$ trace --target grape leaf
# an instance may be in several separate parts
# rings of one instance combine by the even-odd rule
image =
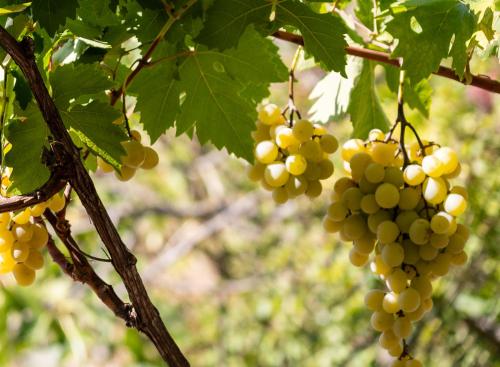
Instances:
[[[35,103],[30,103],[25,111],[19,112],[22,117],[9,121],[6,130],[6,136],[8,140],[12,145],[12,149],[7,153],[5,159],[6,165],[13,168],[10,178],[13,183],[9,189],[12,193],[17,194],[30,192],[41,186],[48,180],[50,173],[48,169],[42,162],[42,153],[44,145],[47,141],[48,129],[38,108]]]
[[[110,26],[119,24],[120,22],[119,18],[111,11],[110,4],[110,0],[79,0],[79,7],[77,11],[78,16],[82,18],[83,23],[92,25],[97,26],[109,27]]]
[[[415,84],[410,81],[409,78],[405,78],[403,89],[404,102],[407,103],[410,108],[419,110],[425,117],[429,118],[429,111],[431,102],[432,88],[429,83],[428,79],[423,79]],[[394,93],[398,93],[400,70],[390,65],[384,65],[387,84],[390,90]]]
[[[372,61],[364,60],[361,72],[352,90],[348,110],[350,114],[354,130],[352,136],[360,138],[366,138],[370,130],[376,128],[387,131],[389,125],[388,120],[381,106],[376,93],[374,78],[374,64]]]
[[[14,89],[16,100],[19,104],[22,109],[26,109],[29,103],[32,99],[32,92],[20,71],[15,69],[10,72],[15,78],[15,84]]]
[[[428,76],[438,70],[441,60],[449,56],[453,58],[452,67],[460,77],[463,77],[467,60],[467,43],[474,31],[476,26],[474,14],[468,5],[458,0],[407,0],[395,3],[390,7],[394,17],[387,25],[387,30],[399,41],[392,55],[393,57],[403,57],[403,66],[411,80],[416,82]],[[450,43],[453,38],[453,43],[450,49]]]
[[[15,13],[21,12],[31,5],[30,1],[25,3],[16,4],[4,6],[3,5],[0,9],[0,16],[9,15]]]
[[[32,12],[34,20],[38,21],[41,26],[45,28],[49,35],[54,35],[58,29],[60,25],[65,24],[66,18],[75,18],[78,4],[77,0],[66,0],[62,1],[56,0],[34,0],[32,3]]]
[[[248,25],[254,24],[257,30],[268,25],[272,7],[271,3],[264,0],[215,0],[214,3],[207,12],[203,30],[196,40],[197,41],[212,48],[217,48],[222,50],[236,46],[240,38]]]
[[[347,44],[344,38],[344,34],[347,33],[347,29],[342,21],[338,17],[331,14],[318,14],[312,11],[308,6],[298,2],[290,1],[277,2],[276,9],[276,21],[282,25],[291,25],[299,29],[304,39],[304,47],[308,52],[312,54],[317,62],[321,62],[327,69],[337,71],[346,76],[344,69],[346,62],[346,55],[345,48]]]
[[[180,92],[178,81],[174,79],[174,69],[170,63],[162,62],[157,65],[153,68],[144,71],[138,74],[133,83],[128,89],[129,94],[136,94],[138,97],[135,109],[141,112],[141,121],[153,144],[165,130],[173,126],[175,117],[179,110]]]
[[[307,51],[314,56],[317,62],[321,62],[328,70],[343,71],[345,64],[345,45],[344,35],[348,30],[339,18],[330,14],[320,14],[313,12],[309,6],[299,2],[286,0],[276,2],[274,24],[270,23],[269,17],[272,10],[272,2],[264,0],[252,0],[248,1],[234,0],[217,0],[207,13],[207,18],[204,29],[196,40],[212,48],[226,49],[235,46],[243,33],[247,25],[251,24],[262,33],[269,34],[278,27],[292,26],[299,30],[304,38],[304,46]]]
[[[248,85],[258,86],[258,90],[263,91],[262,85],[286,80],[287,73],[277,54],[277,48],[268,40],[259,35],[255,30],[249,27],[241,39],[237,49],[223,52],[212,50],[200,49],[193,53],[179,68],[181,89],[186,93],[185,100],[181,107],[181,111],[176,123],[178,133],[185,132],[196,126],[196,133],[202,143],[210,141],[219,148],[225,147],[231,152],[248,160],[252,160],[252,141],[249,134],[253,129],[256,116],[255,105],[252,101],[242,95]],[[253,97],[257,99],[264,97],[264,95],[259,96],[254,92]]]
[[[97,64],[69,64],[58,68],[50,75],[50,80],[53,90],[53,96],[58,107],[65,110],[69,105],[70,100],[74,98],[82,99],[85,97],[93,96],[102,93],[107,89],[111,88],[113,84],[107,77],[103,70],[98,67]]]
[[[347,78],[342,77],[339,72],[331,72],[318,82],[311,93],[308,99],[316,100],[309,111],[310,119],[317,122],[327,123],[332,118],[338,118],[343,116],[347,111],[350,100],[350,95],[356,79],[361,71],[362,64],[362,60],[352,56],[348,56],[346,70]]]
[[[94,101],[86,105],[75,105],[68,111],[61,111],[61,115],[67,127],[74,129],[77,135],[83,143],[87,145],[91,150],[103,158],[118,169],[120,158],[125,153],[120,143],[127,140],[127,136],[120,127],[112,123],[115,120],[120,116],[120,112],[115,109],[105,102]]]

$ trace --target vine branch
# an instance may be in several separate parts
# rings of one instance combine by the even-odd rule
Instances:
[[[486,90],[493,93],[500,93],[500,82],[484,75],[471,75],[471,79],[469,83],[459,77],[451,68],[440,66],[438,70],[432,73],[452,80],[458,81],[463,84],[470,85]],[[347,54],[387,64],[400,68],[401,64],[399,60],[391,58],[390,54],[383,52],[352,46],[349,46],[345,48]],[[277,31],[272,35],[276,38],[300,45],[304,45],[304,41],[302,36],[284,31]]]
[[[113,266],[122,279],[137,317],[136,328],[149,337],[164,360],[172,367],[189,367],[189,363],[167,330],[157,310],[150,299],[143,282],[136,267],[136,258],[127,248],[110,218],[97,192],[92,179],[81,161],[79,149],[75,146],[64,124],[60,114],[45,85],[44,80],[38,69],[34,55],[34,41],[26,36],[21,42],[17,42],[4,28],[0,26],[0,44],[22,71],[37,103],[43,117],[56,144],[52,144],[52,149],[57,150],[56,159],[67,169],[68,180],[78,196],[95,228],[111,257]]]

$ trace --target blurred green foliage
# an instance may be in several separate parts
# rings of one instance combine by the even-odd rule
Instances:
[[[246,179],[244,162],[171,133],[154,145],[160,153],[160,164],[154,172],[141,172],[131,183],[118,183],[112,175],[96,174],[95,181],[126,242],[138,256],[140,268],[154,301],[171,332],[194,366],[387,366],[389,359],[376,344],[377,335],[369,328],[369,313],[363,305],[364,292],[378,284],[368,269],[359,270],[350,265],[348,259],[349,246],[323,231],[321,221],[327,204],[328,190],[314,202],[304,198],[277,207],[268,194]],[[500,244],[500,97],[436,77],[432,81],[435,89],[429,120],[414,112],[408,114],[424,138],[457,148],[464,169],[458,180],[469,188],[470,206],[465,222],[471,227],[472,236],[466,248],[470,258],[467,265],[452,272],[437,284],[434,295],[435,307],[418,325],[410,343],[412,349],[428,367],[475,366],[500,367],[500,269],[499,264]],[[39,366],[160,366],[161,362],[155,350],[146,339],[114,317],[87,288],[68,279],[47,256],[48,263],[33,287],[21,289],[5,276],[0,291],[0,366],[24,367]],[[68,214],[80,244],[87,251],[102,256],[101,246],[82,208],[75,201]],[[306,96],[322,74],[316,68],[298,73],[297,99],[304,112],[311,105]],[[378,67],[379,92],[384,109],[393,121],[396,111],[395,97],[383,83],[383,69]],[[125,293],[110,265],[94,263],[100,274],[114,285],[119,295]],[[343,142],[353,131],[348,120],[332,122],[328,127]],[[273,101],[285,103],[286,85],[275,85],[273,89]],[[327,187],[343,172],[337,154],[335,160],[337,170]],[[483,65],[486,71],[499,73],[498,66]]]

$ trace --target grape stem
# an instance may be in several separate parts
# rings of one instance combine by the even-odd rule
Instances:
[[[302,48],[302,46],[298,46],[293,58],[289,71],[288,90],[288,103],[283,112],[284,116],[288,110],[289,112],[289,127],[293,127],[293,119],[295,113],[299,119],[301,119],[301,115],[298,109],[295,104],[294,97],[295,70],[297,66]]]
[[[129,138],[132,138],[132,133],[131,133],[129,121],[127,116],[126,105],[126,94],[125,89],[122,93],[122,112],[124,120],[124,124]]]

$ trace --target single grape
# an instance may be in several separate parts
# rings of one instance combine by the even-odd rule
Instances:
[[[345,161],[350,161],[352,156],[357,153],[366,151],[363,140],[359,139],[350,139],[343,144],[341,151],[341,158]]]
[[[17,241],[24,242],[30,241],[33,235],[34,231],[34,230],[33,226],[29,223],[28,223],[24,225],[14,225],[12,228],[12,232],[14,236],[14,237]]]
[[[395,207],[398,203],[400,198],[399,191],[397,187],[389,183],[382,183],[377,189],[375,193],[375,198],[379,206],[383,208],[391,208]]]
[[[409,236],[412,242],[418,245],[422,245],[426,244],[429,240],[430,236],[430,223],[426,220],[421,218],[414,221],[410,227],[409,232]]]
[[[108,163],[102,158],[99,156],[97,156],[97,167],[101,169],[104,173],[108,173],[113,172],[114,169],[113,166]]]
[[[143,169],[147,170],[155,168],[157,166],[159,162],[159,158],[158,154],[153,148],[149,147],[144,147],[144,160],[140,167]]]
[[[383,249],[381,254],[384,261],[388,266],[395,267],[401,265],[404,259],[404,249],[400,244],[396,243],[392,243],[385,245]]]
[[[341,199],[342,202],[348,209],[352,211],[356,211],[360,210],[361,206],[361,201],[363,197],[363,195],[359,188],[355,187],[350,187],[352,188],[349,188],[342,194]]]
[[[412,328],[411,320],[407,317],[403,316],[404,317],[398,317],[394,322],[393,329],[395,336],[399,338],[404,339],[408,338],[411,334]]]
[[[377,183],[381,182],[384,178],[385,174],[385,171],[384,166],[378,163],[369,163],[364,172],[364,174],[367,180],[372,183]]]
[[[407,313],[409,312],[413,312],[419,308],[421,300],[419,292],[411,287],[402,291],[399,295],[399,303],[403,312]]]
[[[415,186],[419,185],[425,180],[426,176],[426,175],[421,166],[416,164],[412,164],[408,166],[405,169],[403,174],[404,180],[407,184],[411,186]]]
[[[355,250],[360,253],[368,255],[373,251],[375,244],[375,238],[369,233],[364,233],[366,234],[362,237],[353,241],[353,245]]]
[[[388,220],[379,224],[377,228],[377,238],[379,242],[384,244],[388,244],[395,241],[398,237],[400,233],[399,228],[396,223]],[[397,265],[392,265],[395,266]]]
[[[394,316],[391,314],[387,313],[383,311],[377,311],[372,314],[371,319],[371,325],[373,329],[377,331],[382,332],[391,328],[392,328],[394,321]]]
[[[323,134],[325,135],[322,135],[319,141],[321,147],[324,152],[330,154],[334,153],[338,148],[338,142],[336,138],[332,135],[328,134]],[[315,133],[315,135],[319,135],[317,134]]]
[[[433,288],[431,283],[429,279],[423,276],[419,276],[412,279],[411,283],[411,287],[419,292],[421,299],[426,299],[431,297]]]
[[[399,168],[395,167],[386,167],[383,181],[387,183],[391,184],[398,188],[403,186],[404,184],[404,180],[402,171]]]
[[[383,309],[383,301],[385,296],[385,292],[381,290],[377,289],[372,289],[374,290],[371,290],[366,294],[364,298],[364,302],[367,307],[368,308],[373,311],[382,311]]]
[[[360,204],[360,207],[363,212],[367,214],[373,214],[377,212],[380,208],[376,201],[375,196],[376,195],[370,194],[362,197]]]
[[[17,214],[13,216],[12,220],[14,223],[22,225],[28,223],[31,217],[31,209],[29,208],[27,208],[21,211]],[[49,199],[49,205],[52,200],[53,199]]]
[[[396,268],[391,272],[387,278],[386,283],[389,289],[394,292],[396,293],[400,293],[406,288],[407,284],[407,278],[406,273],[402,270],[398,268]]]
[[[35,278],[35,271],[24,264],[22,263],[17,263],[13,268],[12,272],[16,281],[18,285],[23,286],[28,286],[32,284],[34,282]]]
[[[292,129],[294,137],[301,142],[305,142],[311,139],[312,136],[314,131],[314,127],[311,122],[307,120],[302,119],[297,121],[296,121]]]
[[[285,163],[288,172],[296,176],[298,176],[304,173],[307,167],[307,162],[305,158],[301,155],[299,154],[295,154],[287,157]]]
[[[429,244],[425,244],[419,247],[419,256],[424,260],[429,261],[433,259],[437,256],[439,250]]]
[[[302,143],[299,149],[299,153],[305,157],[306,159],[316,163],[320,162],[323,158],[323,153],[320,146],[318,142],[313,140],[309,140],[303,143]]]
[[[462,214],[465,210],[467,206],[467,203],[464,197],[458,194],[452,193],[450,193],[446,198],[444,202],[444,207],[445,211],[454,216],[458,216]]]
[[[302,194],[304,194],[307,189],[308,185],[308,182],[305,178],[301,177],[290,176],[285,186],[287,190],[288,194],[290,198],[296,197]]]
[[[258,115],[259,120],[263,123],[267,125],[276,125],[280,124],[284,122],[284,119],[279,108],[279,107],[274,104],[267,104],[260,109]]]
[[[46,228],[42,224],[36,223],[32,226],[33,230],[33,234],[29,242],[30,247],[37,249],[41,249],[42,248],[47,244],[49,236]]]
[[[266,166],[264,173],[264,178],[267,183],[272,187],[279,187],[285,185],[289,178],[289,174],[284,163],[280,162],[274,162]]]
[[[349,259],[352,265],[359,267],[361,267],[365,265],[368,261],[368,256],[364,254],[358,252],[354,249],[351,249],[349,253]]]
[[[386,293],[383,299],[383,310],[388,313],[392,314],[397,313],[400,309],[401,308],[398,301],[398,294],[397,294],[393,292]]]
[[[404,210],[406,211],[401,211],[397,216],[395,220],[395,221],[399,228],[400,232],[404,234],[408,234],[411,224],[416,220],[420,218],[416,211],[410,210]]]
[[[364,218],[360,214],[355,214],[350,216],[344,221],[344,225],[343,229],[346,236],[352,240],[358,239],[362,238],[364,234],[368,231],[367,225]]]
[[[383,165],[386,166],[390,165],[392,161],[393,162],[398,146],[397,144],[391,142],[387,143],[381,142],[376,142],[372,145],[371,149],[373,160],[374,161]]]
[[[320,174],[319,178],[320,180],[324,180],[328,178],[333,174],[334,170],[334,166],[332,162],[328,159],[321,160],[318,164],[320,170]]]
[[[349,212],[347,206],[342,202],[334,202],[328,207],[327,216],[332,220],[338,222],[338,221],[342,221],[348,216]]]
[[[335,182],[334,187],[334,191],[340,195],[342,195],[348,188],[352,187],[356,187],[356,183],[351,179],[347,177],[342,177]]]
[[[343,226],[343,222],[337,222],[332,220],[328,217],[324,217],[322,223],[324,228],[326,232],[331,233],[335,233],[341,230]]]
[[[30,248],[28,244],[24,242],[15,242],[12,247],[11,250],[12,258],[17,262],[24,262],[27,258],[29,254],[30,250]]]
[[[317,197],[321,195],[322,191],[322,183],[316,180],[312,180],[314,181],[309,181],[308,184],[307,188],[305,192],[305,195],[312,199]]]
[[[349,162],[351,170],[351,175],[354,181],[359,182],[363,176],[366,169],[369,164],[373,161],[371,156],[363,151],[358,153],[354,154],[351,158],[350,162]]]
[[[391,267],[384,262],[381,256],[382,255],[376,255],[374,259],[370,265],[370,268],[372,272],[378,275],[383,276],[384,276],[390,273],[391,269]]]
[[[4,252],[9,250],[12,246],[14,242],[14,237],[12,233],[12,232],[7,229],[3,229],[1,230],[0,231],[0,252]]]
[[[28,256],[24,262],[25,265],[30,268],[34,270],[38,270],[42,268],[44,264],[44,259],[41,253],[35,249],[31,249]]]
[[[428,155],[430,156],[425,156],[422,160],[422,168],[426,175],[430,176],[435,178],[441,176],[444,172],[444,165],[438,158],[433,155]]]
[[[457,153],[452,149],[448,147],[442,147],[433,152],[433,156],[435,156],[442,163],[443,167],[443,173],[448,174],[452,173],[457,167],[459,163]]]
[[[135,175],[136,171],[136,169],[132,167],[126,165],[122,165],[121,168],[120,172],[115,171],[115,177],[119,180],[124,182],[129,180]]]
[[[418,189],[411,187],[406,187],[400,191],[400,198],[398,204],[399,208],[403,210],[412,210],[416,208],[419,202],[421,197],[421,193]]]
[[[247,167],[247,177],[252,181],[257,182],[261,180],[264,176],[264,171],[266,166],[261,163],[257,162],[253,165],[251,165]]]
[[[145,158],[145,154],[144,147],[140,142],[133,140],[121,142],[121,144],[125,151],[127,155],[121,156],[122,164],[126,165],[130,167],[136,168],[140,167],[143,163]]]
[[[278,149],[276,145],[271,141],[267,140],[261,142],[256,145],[255,150],[255,156],[258,161],[265,164],[268,164],[272,162],[277,158],[278,154]]]

